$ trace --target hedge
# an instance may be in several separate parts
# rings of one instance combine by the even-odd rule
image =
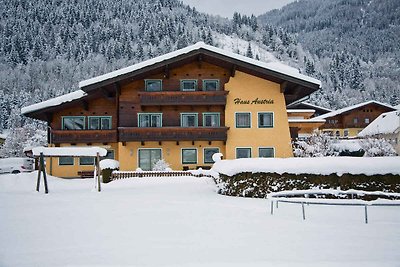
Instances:
[[[282,174],[272,173],[257,173],[245,172],[230,176],[220,174],[216,181],[219,188],[219,193],[223,195],[265,198],[268,193],[289,190],[304,190],[316,188],[327,189],[336,189],[347,190],[351,189],[369,191],[378,191],[394,193],[400,193],[400,175],[394,175],[390,174],[369,176],[365,175],[360,175],[344,174],[340,176],[336,174],[327,175],[305,174],[290,174],[286,173]],[[374,198],[370,196],[362,199],[368,198]]]

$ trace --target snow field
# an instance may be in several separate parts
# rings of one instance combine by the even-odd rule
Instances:
[[[182,177],[176,178],[144,178],[121,180],[102,185],[103,192],[99,193],[93,190],[93,179],[65,180],[49,176],[49,194],[45,195],[42,188],[38,194],[35,190],[36,176],[36,172],[30,174],[0,175],[0,266],[199,266],[305,266],[397,266],[400,261],[398,250],[400,243],[400,211],[398,207],[369,207],[369,225],[363,223],[363,207],[334,207],[306,206],[306,221],[302,220],[301,205],[279,203],[279,209],[274,209],[274,215],[270,215],[270,204],[268,200],[230,197],[215,194],[215,183],[209,178]]]

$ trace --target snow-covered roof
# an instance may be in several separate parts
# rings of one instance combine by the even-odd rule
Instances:
[[[314,109],[324,110],[325,111],[330,112],[333,110],[323,107],[313,104],[312,104],[308,102],[299,102],[301,103],[295,102],[295,103],[289,104],[288,107],[295,106],[301,104],[302,104]]]
[[[96,157],[98,152],[100,157],[101,156],[106,156],[107,152],[107,150],[103,148],[99,147],[36,147],[32,149],[32,151],[34,156],[39,156],[41,152],[45,156],[67,156],[82,157],[86,156],[89,157]]]
[[[373,121],[365,128],[357,135],[361,137],[376,135],[377,134],[387,134],[398,133],[400,130],[400,111],[396,109],[396,111],[389,112],[381,114],[380,116]]]
[[[393,107],[396,108],[398,110],[400,110],[400,104]]]
[[[391,109],[395,109],[395,108],[388,104],[372,100],[370,101],[369,101],[361,103],[347,107],[334,111],[315,117],[317,119],[324,119],[336,116],[352,110],[365,106],[371,104],[375,104],[386,107]]]
[[[287,113],[313,113],[316,111],[313,109],[287,109]]]
[[[279,62],[263,62],[234,53],[230,51],[225,50],[212,46],[208,45],[203,42],[199,42],[195,44],[163,55],[141,62],[134,65],[111,72],[89,79],[80,82],[79,87],[81,88],[104,81],[139,70],[170,59],[187,54],[196,50],[202,49],[235,59],[244,62],[263,68],[282,74],[321,86],[321,82],[317,79],[298,73],[300,72],[296,69]]]
[[[81,90],[78,90],[73,92],[53,98],[45,101],[21,108],[21,114],[25,114],[44,109],[50,107],[57,106],[64,103],[73,101],[74,100],[79,99],[87,95],[87,93]]]
[[[295,118],[289,118],[288,121],[290,123],[324,123],[327,121],[324,119],[317,119],[311,118],[311,119]]]
[[[338,141],[332,144],[332,145],[335,149],[336,150],[340,152],[345,151],[354,152],[362,150],[362,148],[359,142],[360,141],[355,139],[351,139],[349,140],[336,140]]]
[[[310,174],[325,175],[334,174],[341,175],[346,173],[353,174],[377,175],[378,174],[391,174],[400,175],[400,157],[321,157],[319,158],[251,158],[231,160],[222,160],[214,163],[212,170],[226,175],[231,176],[243,172],[250,172],[254,173],[261,172],[265,172],[283,174],[281,173],[300,174]]]

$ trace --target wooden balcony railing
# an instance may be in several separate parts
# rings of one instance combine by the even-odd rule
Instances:
[[[119,141],[125,142],[130,141],[227,141],[227,133],[228,127],[198,127],[194,128],[180,127],[168,127],[154,128],[151,127],[147,128],[119,128]]]
[[[228,93],[228,91],[197,91],[193,92],[171,91],[167,91],[163,92],[139,92],[140,102],[142,106],[157,105],[157,106],[162,105],[226,105],[226,96]]]
[[[54,144],[65,143],[106,143],[117,142],[117,130],[53,130],[51,134],[51,138],[50,142]]]

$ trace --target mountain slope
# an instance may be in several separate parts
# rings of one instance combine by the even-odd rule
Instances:
[[[329,102],[331,107],[339,107],[369,99],[374,99],[395,104],[399,104],[400,86],[400,0],[387,0],[383,1],[373,0],[302,0],[290,4],[281,9],[268,12],[258,18],[262,23],[282,27],[287,31],[297,35],[300,44],[313,55],[313,64],[318,76],[325,81],[324,89],[319,96],[314,96],[314,100]]]

